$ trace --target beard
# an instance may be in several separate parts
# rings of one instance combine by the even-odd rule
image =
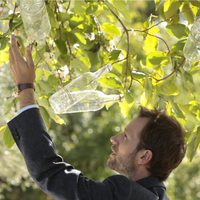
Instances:
[[[107,160],[107,166],[113,170],[114,170],[119,173],[128,177],[134,176],[133,175],[136,168],[135,160],[136,152],[136,151],[133,152],[129,154],[129,155],[125,157],[126,156],[120,156],[120,155],[116,153],[112,153]]]

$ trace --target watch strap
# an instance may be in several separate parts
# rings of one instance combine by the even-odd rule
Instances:
[[[34,89],[35,92],[35,87],[33,83],[21,83],[23,84],[18,84],[17,86],[18,90],[18,94],[22,91],[26,89],[30,88]]]

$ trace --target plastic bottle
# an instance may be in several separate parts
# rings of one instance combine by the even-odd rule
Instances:
[[[58,114],[71,113],[84,112],[95,111],[99,110],[105,106],[105,104],[115,102],[121,101],[122,95],[107,95],[100,91],[96,90],[84,90],[82,91],[72,92],[71,95],[72,99],[79,99],[79,101],[78,102],[74,104],[71,100],[71,99],[66,96],[66,98],[64,99],[58,99],[60,100],[55,103],[50,101],[50,103],[53,108],[55,113]]]
[[[110,64],[108,64],[106,65],[95,72],[87,72],[78,77],[52,95],[49,99],[49,101],[51,105],[54,110],[57,110],[57,107],[61,107],[64,106],[59,104],[71,105],[71,106],[77,103],[77,102],[81,100],[80,98],[75,95],[70,94],[73,92],[77,92],[85,90],[94,90],[96,89],[98,84],[97,80],[103,75],[107,73],[112,70],[112,65]],[[83,99],[85,94],[86,95],[89,93],[82,93],[81,99],[82,97]],[[65,102],[66,100],[66,104]]]
[[[187,67],[191,66],[194,61],[199,61],[200,59],[200,16],[198,16],[195,21],[191,29],[191,31],[188,38],[183,50],[183,53],[186,59],[185,67]]]
[[[73,80],[63,88],[59,91],[55,93],[59,96],[63,93],[63,92],[68,91],[66,92],[73,91],[87,90],[96,89],[98,85],[98,84],[97,80],[103,75],[111,71],[112,69],[112,65],[110,64],[108,64],[106,65],[95,72],[87,72],[81,75],[75,79]]]
[[[45,1],[43,0],[19,0],[21,13],[22,18],[24,26],[25,31],[30,42],[37,41],[39,45],[40,44],[44,43],[45,39],[45,38],[48,34],[51,28],[49,19],[48,14],[46,8]]]

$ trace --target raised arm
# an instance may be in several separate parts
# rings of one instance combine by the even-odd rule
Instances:
[[[42,190],[51,196],[58,200],[72,200],[105,199],[110,197],[109,187],[106,187],[104,183],[99,183],[89,180],[82,175],[81,172],[75,169],[69,164],[63,161],[62,157],[55,153],[52,141],[46,130],[44,123],[38,108],[31,108],[21,113],[9,122],[8,124],[14,139],[24,158],[29,172],[32,177]],[[21,84],[33,84],[35,80],[35,72],[30,47],[26,47],[26,53],[24,57],[20,54],[18,45],[15,36],[12,35],[10,51],[10,67],[12,75],[16,85]],[[32,87],[21,91],[18,96],[20,104],[20,109],[36,103],[34,96],[34,91]]]

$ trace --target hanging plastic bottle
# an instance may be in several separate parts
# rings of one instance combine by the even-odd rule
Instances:
[[[37,41],[37,42],[39,45],[43,43],[44,43],[46,36],[48,35],[51,28],[49,19],[48,14],[46,8],[45,1],[43,0],[19,0],[21,13],[22,18],[24,26],[25,31],[30,42]]]
[[[84,90],[82,91],[72,92],[70,98],[67,95],[65,99],[58,99],[56,103],[50,101],[51,105],[52,106],[55,113],[58,114],[71,113],[84,112],[95,111],[99,110],[104,107],[107,103],[117,102],[121,100],[122,96],[123,95],[107,95],[100,91],[96,90]],[[71,100],[74,99],[79,99],[79,101],[75,103]]]
[[[103,75],[111,71],[112,69],[112,65],[110,64],[108,64],[106,65],[95,72],[87,72],[81,75],[75,79],[73,80],[63,88],[62,88],[60,92],[59,91],[55,93],[58,94],[60,96],[61,93],[70,91],[74,91],[87,90],[96,89],[98,85],[98,79]]]
[[[186,67],[186,68],[191,66],[193,62],[198,61],[200,61],[200,16],[198,16],[195,21],[191,29],[191,31],[188,38],[183,50],[183,53],[186,59],[186,62],[184,67]]]
[[[108,64],[106,65],[95,72],[87,72],[78,77],[52,95],[49,99],[49,101],[53,109],[56,110],[57,107],[61,107],[63,106],[59,104],[71,105],[75,105],[74,104],[81,100],[80,98],[75,95],[70,94],[73,92],[77,92],[85,90],[94,90],[97,88],[98,84],[98,79],[103,75],[111,71],[112,67],[112,65],[110,64]],[[85,94],[86,95],[89,93],[82,93],[81,99],[82,97],[83,99]],[[66,104],[65,102],[66,100]]]

